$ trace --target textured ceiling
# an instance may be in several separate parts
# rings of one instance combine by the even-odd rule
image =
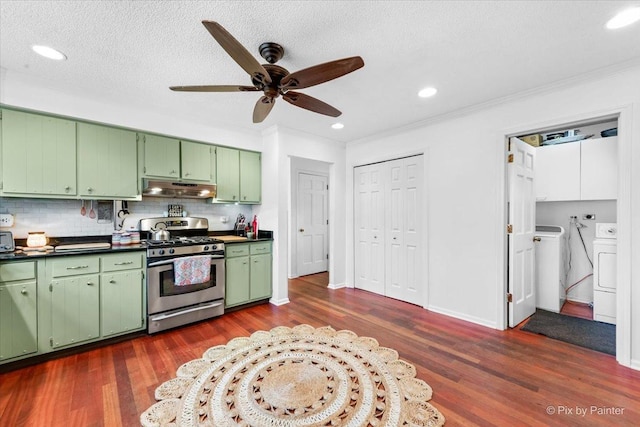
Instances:
[[[275,124],[340,141],[355,140],[604,68],[640,60],[640,24],[613,32],[604,28],[605,21],[626,6],[637,5],[639,1],[192,1],[0,1],[0,64],[7,79],[15,72],[24,80],[46,81],[50,88],[86,97],[154,109],[178,117],[223,128],[261,131]],[[366,67],[339,79],[301,91],[341,109],[345,128],[337,132],[329,127],[336,119],[302,110],[279,99],[268,118],[261,124],[252,124],[252,110],[261,93],[176,93],[167,88],[173,85],[226,84],[250,85],[249,77],[221,48],[201,24],[202,19],[217,21],[262,62],[257,49],[262,42],[273,41],[285,46],[285,56],[277,63],[291,72],[336,59],[360,54]],[[65,62],[53,62],[35,55],[29,46],[42,43],[59,49],[69,57]],[[440,90],[433,99],[417,98],[418,89],[432,85]]]

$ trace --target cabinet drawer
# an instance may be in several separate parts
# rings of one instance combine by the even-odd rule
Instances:
[[[249,244],[231,244],[226,246],[225,251],[225,255],[227,258],[243,256],[249,256]]]
[[[99,257],[78,256],[76,257],[70,257],[62,259],[57,259],[52,261],[52,277],[61,277],[95,273],[99,272]]]
[[[0,282],[6,282],[33,279],[36,277],[36,261],[29,261],[27,262],[13,262],[0,265]]]
[[[101,262],[102,272],[118,271],[122,270],[137,269],[142,269],[142,253],[136,253],[134,254],[121,254],[101,257]]]
[[[263,242],[261,243],[255,243],[250,245],[250,254],[253,255],[269,253],[271,252],[271,246],[270,242]]]

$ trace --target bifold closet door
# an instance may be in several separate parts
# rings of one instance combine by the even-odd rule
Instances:
[[[355,287],[361,289],[384,295],[385,265],[384,234],[385,207],[384,194],[384,185],[382,184],[384,164],[375,164],[354,168],[354,195],[355,199],[354,214],[355,240]]]
[[[385,235],[385,295],[394,298],[419,305],[423,305],[423,284],[426,283],[421,276],[422,257],[420,247],[420,225],[423,220],[421,191],[423,179],[423,156],[415,156],[387,162],[385,185],[386,185]]]
[[[421,273],[423,261],[420,246],[423,216],[422,207],[423,155],[354,168],[354,179],[355,259],[355,287],[419,305],[423,304],[423,289],[426,283]]]

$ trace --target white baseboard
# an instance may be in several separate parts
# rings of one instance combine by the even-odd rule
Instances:
[[[585,304],[591,304],[592,302],[592,300],[585,300],[573,297],[571,297],[566,299],[567,301],[580,303]]]
[[[479,318],[450,310],[438,307],[432,305],[427,308],[430,312],[431,311],[451,317],[461,320],[480,325],[486,327],[494,329],[500,329],[494,321],[489,321],[485,319]]]
[[[290,303],[290,302],[289,298],[279,299],[281,300],[274,300],[273,298],[268,301],[272,304],[278,306],[284,305]]]
[[[629,367],[632,369],[640,371],[640,360],[636,359],[631,359],[631,362]]]
[[[339,289],[347,287],[347,284],[345,283],[335,284],[329,283],[327,287],[330,289],[336,290],[334,289]]]

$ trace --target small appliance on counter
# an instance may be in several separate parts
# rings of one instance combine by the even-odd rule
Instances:
[[[15,251],[15,244],[13,238],[12,232],[8,231],[0,231],[0,253],[7,253]]]

